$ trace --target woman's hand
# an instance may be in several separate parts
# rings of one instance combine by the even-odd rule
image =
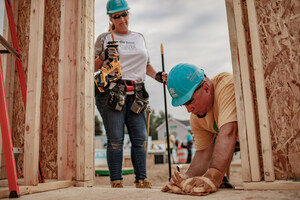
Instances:
[[[163,72],[157,72],[155,76],[155,80],[157,80],[159,82],[164,83],[162,82],[166,83],[167,81],[167,75],[168,77],[167,73]]]

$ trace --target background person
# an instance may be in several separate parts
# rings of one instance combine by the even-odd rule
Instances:
[[[173,150],[175,147],[175,140],[176,142],[175,137],[172,133],[170,135],[169,133],[169,138],[170,154],[171,160],[173,160],[173,163],[176,163],[175,159],[173,155]],[[167,141],[168,143],[167,138],[167,133],[165,130],[165,137],[166,151],[168,151],[168,146]]]
[[[185,146],[185,144],[182,144],[182,147],[187,149],[188,154],[186,163],[190,163],[192,158],[192,151],[193,141],[193,137],[190,125],[188,128],[187,138],[187,142]]]
[[[151,66],[144,36],[140,33],[135,32],[128,30],[129,18],[129,14],[128,10],[130,9],[126,0],[109,0],[107,3],[107,12],[113,30],[114,38],[118,45],[110,45],[113,40],[110,32],[105,32],[98,36],[95,45],[95,73],[113,59],[119,58],[122,74],[122,79],[111,83],[101,94],[96,87],[95,92],[96,105],[101,115],[108,139],[107,154],[107,159],[110,175],[111,187],[123,187],[122,169],[123,153],[124,129],[124,125],[126,125],[132,145],[131,148],[131,158],[134,169],[135,177],[135,183],[137,188],[151,188],[151,182],[147,179],[146,166],[146,141],[147,143],[146,122],[144,108],[146,107],[148,100],[148,94],[145,89],[144,83],[146,74],[160,82],[167,77],[161,73],[157,73]],[[139,106],[142,102],[143,109],[134,109],[133,105]],[[113,100],[117,98],[117,103]]]
[[[222,182],[223,176],[228,169],[234,153],[238,131],[236,110],[234,86],[232,73],[222,73],[210,79],[205,75],[203,70],[192,64],[183,63],[173,67],[168,76],[167,86],[172,99],[172,106],[185,106],[187,111],[191,113],[190,122],[194,136],[196,148],[196,152],[188,170],[184,173],[175,172],[169,184],[162,188],[162,192],[171,191],[179,194],[198,195],[205,195],[217,191]]]

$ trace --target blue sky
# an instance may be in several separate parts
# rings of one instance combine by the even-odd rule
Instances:
[[[145,36],[152,66],[159,72],[162,68],[160,50],[160,44],[163,43],[164,49],[165,71],[169,72],[173,66],[182,62],[194,64],[204,69],[206,74],[210,77],[212,77],[223,71],[232,72],[228,31],[225,4],[225,0],[131,0],[127,0],[130,8],[129,30],[140,32]],[[146,86],[150,96],[150,107],[157,112],[164,109],[163,86],[151,78],[147,76],[146,81]],[[99,34],[108,30],[108,25],[109,21],[106,12],[106,0],[95,0],[95,40]],[[168,113],[175,118],[183,120],[189,119],[189,115],[184,107],[173,107],[171,104],[171,98],[167,92]],[[4,1],[0,2],[0,32],[2,35],[3,13]],[[98,114],[97,108],[94,114]]]
[[[210,77],[212,77],[223,71],[232,72],[228,31],[225,4],[225,0],[148,0],[127,0],[130,8],[129,30],[140,32],[145,36],[152,66],[159,72],[162,68],[160,50],[160,44],[163,43],[164,49],[165,71],[169,72],[173,66],[182,62],[194,64],[204,69],[206,74]],[[150,106],[157,112],[164,109],[163,86],[148,76],[146,79],[146,86],[150,96]],[[100,34],[108,29],[109,20],[106,14],[106,0],[95,0],[95,38]],[[189,119],[189,115],[184,107],[172,107],[171,102],[171,98],[167,92],[168,111],[174,118],[181,119]]]

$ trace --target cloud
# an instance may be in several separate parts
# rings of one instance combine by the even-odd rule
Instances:
[[[3,29],[4,17],[4,13],[6,13],[4,6],[5,7],[4,5],[6,4],[2,3],[0,5],[0,34],[3,35]]]
[[[225,5],[225,1],[215,0],[208,1],[204,0],[153,0],[149,1],[145,0],[127,0],[130,7],[130,16],[129,29],[135,31],[140,32],[145,36],[150,57],[151,63],[157,71],[161,71],[161,65],[160,44],[163,43],[164,47],[165,72],[170,71],[172,67],[179,63],[185,62],[194,64],[203,68],[208,76],[212,77],[223,71],[232,72],[227,22]],[[150,105],[157,113],[164,108],[163,86],[148,76],[146,79],[146,86],[150,96]],[[95,1],[96,10],[95,15],[95,37],[107,30],[108,24],[108,18],[105,14],[106,10],[106,1]],[[171,98],[167,92],[167,101],[168,113],[174,117],[180,119],[189,119],[189,115],[184,107],[172,107],[171,102]]]

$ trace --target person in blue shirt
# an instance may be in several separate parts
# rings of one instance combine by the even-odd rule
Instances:
[[[192,127],[188,126],[187,140],[187,144],[186,145],[182,144],[182,147],[187,149],[188,153],[187,159],[186,163],[190,163],[192,158],[192,154],[193,138],[191,128]]]

